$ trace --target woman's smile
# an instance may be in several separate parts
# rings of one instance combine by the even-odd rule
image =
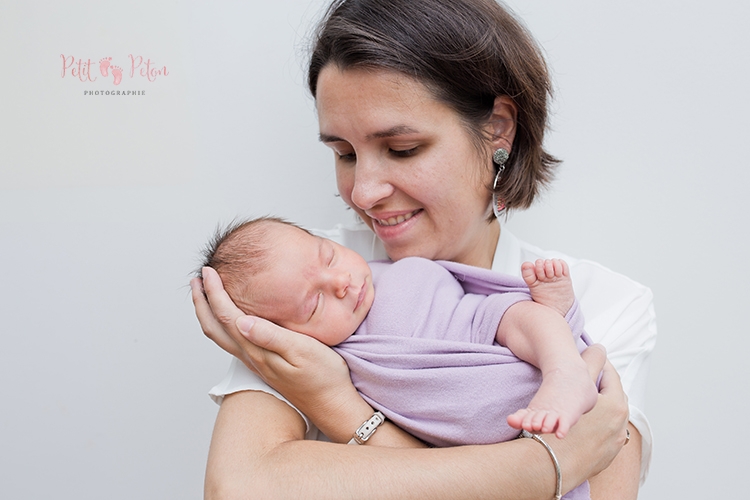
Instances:
[[[390,227],[391,226],[395,226],[404,222],[410,219],[421,210],[415,210],[405,214],[401,214],[394,216],[390,216],[386,218],[382,217],[378,217],[375,215],[368,214],[373,220],[377,225]]]
[[[383,242],[387,253],[393,261],[410,256],[456,261],[487,268],[491,266],[499,231],[497,223],[487,223],[491,195],[489,189],[493,170],[489,152],[481,154],[461,117],[451,108],[434,98],[426,86],[404,75],[384,70],[342,69],[330,64],[322,70],[318,79],[317,102],[321,140],[335,151],[337,186],[344,201],[353,208]]]

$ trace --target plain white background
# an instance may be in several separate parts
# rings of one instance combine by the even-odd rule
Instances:
[[[243,215],[278,214],[312,227],[327,227],[352,217],[336,196],[331,153],[318,143],[314,104],[304,89],[305,34],[325,1],[283,0],[272,2],[51,2],[4,1],[0,3],[0,289],[0,497],[31,499],[200,499],[210,433],[217,408],[205,393],[224,373],[230,358],[201,335],[186,286],[202,246],[217,225]],[[655,435],[654,461],[640,498],[743,498],[746,494],[748,387],[746,309],[749,244],[748,161],[750,61],[750,5],[739,0],[689,1],[516,0],[509,2],[544,46],[557,90],[548,148],[565,161],[551,190],[532,210],[515,215],[509,223],[516,234],[542,247],[596,260],[653,288],[660,334],[652,363],[647,410]],[[168,70],[151,81],[133,72],[129,54]],[[61,70],[70,57],[91,62],[92,83]],[[107,57],[123,71],[119,86],[99,72],[99,60]],[[87,96],[84,91],[146,91],[140,96]]]

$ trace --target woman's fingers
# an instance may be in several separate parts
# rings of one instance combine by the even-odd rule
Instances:
[[[191,281],[192,295],[198,319],[206,336],[230,354],[238,358],[253,371],[254,367],[251,356],[258,357],[260,349],[252,344],[242,337],[236,327],[237,318],[245,315],[233,302],[224,289],[220,277],[212,268],[204,267],[202,271],[203,280],[195,279]]]
[[[310,349],[314,349],[310,344],[321,344],[316,340],[303,334],[286,329],[260,317],[248,316],[242,316],[236,319],[236,325],[240,334],[251,343],[265,350],[277,353],[291,363],[295,356],[302,356]]]
[[[271,375],[275,375],[277,371],[288,368],[290,364],[287,359],[290,344],[294,344],[294,340],[302,335],[287,330],[271,322],[258,317],[244,315],[237,318],[235,325],[241,338],[241,345],[246,347],[247,358],[261,377],[268,382]],[[289,333],[286,343],[280,338]]]
[[[627,396],[624,391],[619,375],[616,370],[606,357],[606,348],[600,344],[593,344],[584,351],[581,355],[586,363],[593,380],[595,381],[599,380],[599,391],[601,395],[613,399],[623,410],[627,416]]]
[[[253,316],[242,316],[237,319],[236,325],[241,335],[248,340],[259,347],[276,352],[283,348],[279,339],[279,327],[269,322]]]
[[[260,317],[243,316],[237,319],[237,327],[240,333],[248,342],[261,349],[262,363],[258,363],[259,374],[274,387],[273,378],[286,379],[282,383],[292,381],[300,387],[309,385],[314,388],[331,383],[334,378],[340,376],[342,380],[349,380],[348,368],[342,358],[326,345],[311,337],[281,327]],[[306,374],[305,379],[298,379],[298,371]]]
[[[220,277],[216,271],[209,267],[202,268],[203,283],[203,287],[212,312],[217,321],[222,325],[223,329],[228,331],[230,335],[235,328],[236,319],[244,314],[234,303],[225,290]]]
[[[618,422],[622,423],[622,429],[621,434],[623,443],[627,442],[627,424],[629,414],[627,396],[624,391],[622,385],[619,375],[611,363],[606,359],[606,349],[601,344],[594,344],[585,350],[582,354],[593,380],[596,381],[601,376],[599,383],[599,390],[600,394],[612,400],[616,405],[620,413],[620,418],[611,420],[614,423]]]
[[[200,278],[193,278],[190,283],[192,299],[194,304],[196,315],[203,331],[206,336],[217,344],[223,349],[231,352],[236,349],[236,342],[229,336],[214,315],[210,305],[207,300],[203,291],[203,284]],[[235,345],[233,348],[227,348],[233,345]]]
[[[332,353],[331,349],[320,342],[306,335],[286,329],[260,317],[242,316],[236,320],[237,329],[244,338],[254,345],[267,352],[266,360],[270,363],[274,363],[274,357],[267,353],[276,354],[287,366],[296,367],[311,360],[321,361]]]
[[[610,362],[606,361],[603,368],[600,384],[600,393],[611,395],[621,395],[625,402],[627,402],[627,396],[624,391],[619,375],[616,370]]]
[[[620,412],[620,418],[613,421],[616,422],[622,422],[622,426],[620,432],[620,445],[624,446],[629,440],[628,431],[627,427],[629,418],[629,413],[628,398],[623,389],[620,377],[616,370],[610,362],[606,360],[602,373],[600,384],[600,394],[617,401]]]
[[[222,348],[239,359],[266,382],[303,410],[315,414],[316,409],[324,413],[342,402],[350,402],[352,395],[358,397],[351,383],[348,368],[341,357],[326,345],[308,336],[288,330],[262,318],[245,315],[234,303],[224,289],[219,275],[212,268],[203,268],[203,289],[200,280],[192,280],[191,285],[196,312],[205,334]]]
[[[583,351],[581,355],[587,366],[590,376],[595,383],[598,380],[606,361],[606,348],[600,344],[593,344]]]

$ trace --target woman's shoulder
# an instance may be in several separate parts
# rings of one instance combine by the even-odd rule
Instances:
[[[595,261],[576,258],[557,251],[543,251],[529,244],[523,251],[526,257],[523,261],[533,261],[539,258],[545,259],[556,258],[563,259],[568,263],[575,293],[579,301],[588,305],[587,309],[621,309],[634,301],[641,299],[649,302],[654,298],[650,288],[638,282]]]
[[[502,236],[508,239],[502,244],[515,262],[505,264],[520,268],[521,263],[538,259],[561,258],[568,263],[575,293],[586,318],[586,329],[595,341],[603,341],[608,344],[617,343],[615,339],[619,337],[623,340],[635,332],[648,333],[648,338],[655,334],[655,327],[648,324],[656,322],[653,307],[653,294],[650,288],[622,274],[594,261],[572,257],[561,252],[545,250],[523,241],[508,233]]]
[[[492,269],[519,275],[521,263],[529,261],[533,262],[538,259],[563,259],[568,263],[576,295],[580,301],[585,297],[592,299],[598,296],[602,301],[611,304],[614,298],[629,296],[645,296],[652,297],[651,290],[642,284],[595,261],[577,258],[558,251],[542,249],[518,238],[504,228],[498,247],[503,246],[504,266],[512,269],[496,269],[494,265]]]

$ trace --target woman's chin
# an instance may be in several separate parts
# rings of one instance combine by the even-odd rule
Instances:
[[[434,259],[435,253],[430,251],[430,249],[418,244],[390,245],[384,244],[385,250],[389,258],[393,261],[397,261],[407,257],[420,257],[430,259]]]

